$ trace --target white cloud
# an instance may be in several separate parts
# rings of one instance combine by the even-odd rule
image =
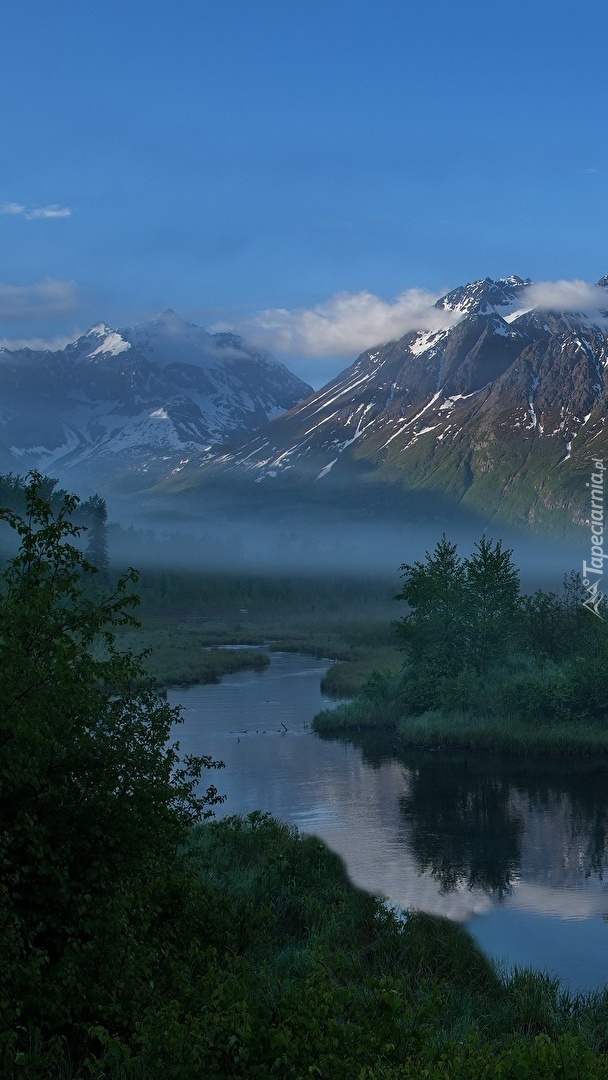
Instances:
[[[24,216],[27,220],[47,219],[52,218],[65,218],[72,216],[72,209],[68,207],[57,204],[51,204],[40,207],[29,207],[25,205],[14,202],[6,202],[0,208],[0,212],[4,214]]]
[[[29,220],[53,218],[63,218],[72,216],[72,210],[68,207],[63,207],[57,204],[52,204],[44,207],[35,208],[30,211],[26,211],[25,215]]]
[[[413,288],[405,291],[390,302],[367,291],[356,293],[341,292],[310,309],[273,309],[260,312],[248,322],[239,326],[240,332],[255,343],[276,352],[316,358],[331,356],[352,356],[376,344],[399,338],[409,331],[438,329],[456,323],[462,316],[433,307],[440,295],[421,289]],[[216,326],[215,330],[227,328]]]
[[[608,308],[608,293],[606,289],[579,279],[540,282],[530,285],[521,293],[521,298],[525,306],[536,307],[554,312],[565,313],[583,312],[589,314]]]
[[[72,281],[62,281],[48,278],[40,282],[24,286],[0,283],[0,318],[16,320],[17,319],[47,317],[65,314],[76,309],[79,304],[76,283]]]
[[[56,351],[62,350],[67,345],[78,339],[84,331],[78,330],[69,335],[62,335],[51,338],[36,337],[20,338],[0,338],[0,349],[5,349],[9,351],[14,351],[23,349]]]

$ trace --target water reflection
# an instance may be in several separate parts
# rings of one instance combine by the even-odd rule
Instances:
[[[608,768],[605,762],[520,760],[453,752],[400,751],[392,738],[319,739],[308,726],[315,712],[328,704],[320,696],[319,681],[326,666],[309,658],[276,654],[267,672],[234,674],[221,684],[173,692],[171,698],[186,705],[186,723],[178,735],[185,751],[209,753],[227,763],[217,782],[228,797],[222,814],[262,809],[318,835],[343,857],[353,882],[384,895],[403,907],[416,907],[466,922],[489,954],[552,969],[571,980],[572,988],[590,988],[608,980],[608,887],[603,884],[608,854]]]
[[[604,873],[608,858],[608,768],[606,762],[517,760],[485,754],[466,754],[458,752],[399,751],[392,740],[367,737],[351,739],[374,770],[384,762],[399,761],[404,767],[405,792],[399,799],[403,838],[421,874],[430,873],[444,894],[459,889],[482,890],[492,899],[503,902],[513,897],[515,885],[519,891],[526,882],[534,881],[535,890],[545,895],[552,889],[564,890],[565,909],[568,914],[572,903],[568,889],[596,888],[599,892],[595,902],[608,903],[603,887]]]
[[[400,809],[408,829],[409,845],[421,872],[429,871],[439,883],[442,891],[447,892],[465,885],[470,889],[482,889],[501,901],[511,890],[521,865],[521,843],[524,825],[521,809],[513,805],[510,784],[500,777],[465,767],[460,763],[451,763],[439,772],[437,762],[426,760],[410,771],[409,793],[400,799]]]

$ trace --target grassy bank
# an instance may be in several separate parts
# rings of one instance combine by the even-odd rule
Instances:
[[[565,756],[595,756],[608,753],[608,726],[586,722],[541,722],[535,725],[512,719],[485,718],[474,714],[456,712],[446,715],[438,711],[430,711],[419,716],[402,718],[396,726],[397,741],[405,746],[454,747],[511,754],[531,754]]]
[[[245,649],[233,650],[221,648],[210,642],[204,628],[194,623],[168,619],[165,623],[148,620],[139,627],[120,631],[119,638],[121,649],[131,649],[136,655],[151,650],[143,659],[144,667],[158,685],[164,686],[219,682],[224,675],[246,669],[263,670],[270,662],[265,650]]]
[[[608,754],[608,704],[601,666],[602,654],[597,658],[577,657],[559,664],[547,661],[539,663],[534,657],[512,654],[489,666],[481,675],[466,667],[451,675],[421,665],[410,664],[398,672],[375,672],[351,701],[319,714],[313,721],[314,731],[327,735],[377,729],[393,733],[395,745],[434,748],[453,747],[518,755],[529,754],[580,757]]]
[[[530,754],[564,756],[595,756],[608,753],[608,726],[590,722],[539,722],[535,724],[507,718],[485,717],[469,712],[430,710],[419,715],[399,716],[398,702],[387,703],[379,707],[362,696],[353,701],[320,713],[313,719],[313,729],[320,734],[328,735],[371,730],[394,732],[395,746],[441,749],[447,747],[520,755]]]
[[[315,716],[312,723],[312,727],[315,732],[325,735],[339,734],[367,730],[387,731],[396,732],[397,726],[395,720],[385,716],[374,713],[366,702],[356,698],[354,701],[341,704],[332,709],[324,710]]]
[[[60,1043],[45,1048],[39,1033],[29,1031],[29,1045],[6,1034],[3,1075],[9,1080],[39,1080],[52,1075],[67,1080],[108,1077],[114,1080],[182,1080],[316,1076],[335,1080],[401,1078],[565,1078],[588,1080],[608,1076],[608,993],[577,997],[562,992],[554,979],[524,971],[502,980],[466,932],[445,920],[414,913],[398,918],[378,900],[349,884],[342,864],[318,839],[303,836],[263,814],[200,825],[193,834],[191,848],[198,875],[184,884],[188,897],[187,912],[169,936],[161,964],[151,969],[132,1029],[95,1027],[88,1033],[86,1055],[78,1062]]]
[[[360,692],[371,676],[376,671],[394,673],[399,669],[402,663],[402,658],[396,650],[388,646],[378,648],[370,645],[367,649],[360,647],[353,658],[333,664],[321,681],[321,687],[325,694],[335,697],[350,697]]]

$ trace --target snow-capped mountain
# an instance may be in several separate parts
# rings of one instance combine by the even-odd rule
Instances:
[[[530,281],[515,276],[495,281],[487,278],[451,291],[434,305],[447,316],[444,328],[409,333],[400,339],[368,350],[324,388],[247,439],[215,453],[197,454],[177,466],[163,488],[167,492],[234,484],[268,499],[273,491],[285,498],[291,490],[300,500],[329,503],[342,497],[357,498],[362,509],[391,505],[400,510],[435,503],[515,524],[532,524],[563,530],[588,518],[588,476],[593,455],[608,457],[608,432],[604,428],[608,407],[608,321],[597,313],[556,314],[534,306]],[[608,277],[597,284],[608,288]]]
[[[222,444],[229,435],[253,431],[309,395],[312,389],[267,353],[254,350],[235,334],[211,334],[168,310],[155,319],[119,331],[100,323],[59,352],[0,350],[0,466],[21,473],[34,466],[59,478],[63,484],[88,488],[115,483],[134,488],[148,485],[187,455]]]

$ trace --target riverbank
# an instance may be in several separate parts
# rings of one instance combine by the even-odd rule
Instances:
[[[142,656],[142,665],[154,682],[161,687],[182,686],[220,682],[223,676],[244,670],[264,670],[270,662],[267,652],[262,648],[235,649],[223,648],[209,640],[203,628],[189,622],[168,620],[162,625],[147,620],[139,627],[120,631],[116,637],[120,648]]]
[[[400,720],[396,729],[396,740],[403,746],[426,746],[439,749],[450,747],[482,752],[493,752],[516,755],[526,754],[582,757],[608,755],[608,732],[604,725],[581,722],[561,723],[544,721],[535,725],[514,720],[485,718],[465,713],[454,713],[447,715],[435,711]]]
[[[397,717],[395,704],[376,710],[366,699],[359,699],[319,713],[314,719],[312,726],[314,731],[325,736],[342,735],[352,732],[377,730],[392,733],[396,747],[414,747],[438,750],[447,749],[462,749],[471,752],[492,752],[514,755],[530,754],[581,757],[608,755],[608,729],[599,723],[581,722],[560,723],[548,721],[533,723],[494,717],[488,718],[465,712],[444,713],[439,710],[432,710],[417,716]]]

